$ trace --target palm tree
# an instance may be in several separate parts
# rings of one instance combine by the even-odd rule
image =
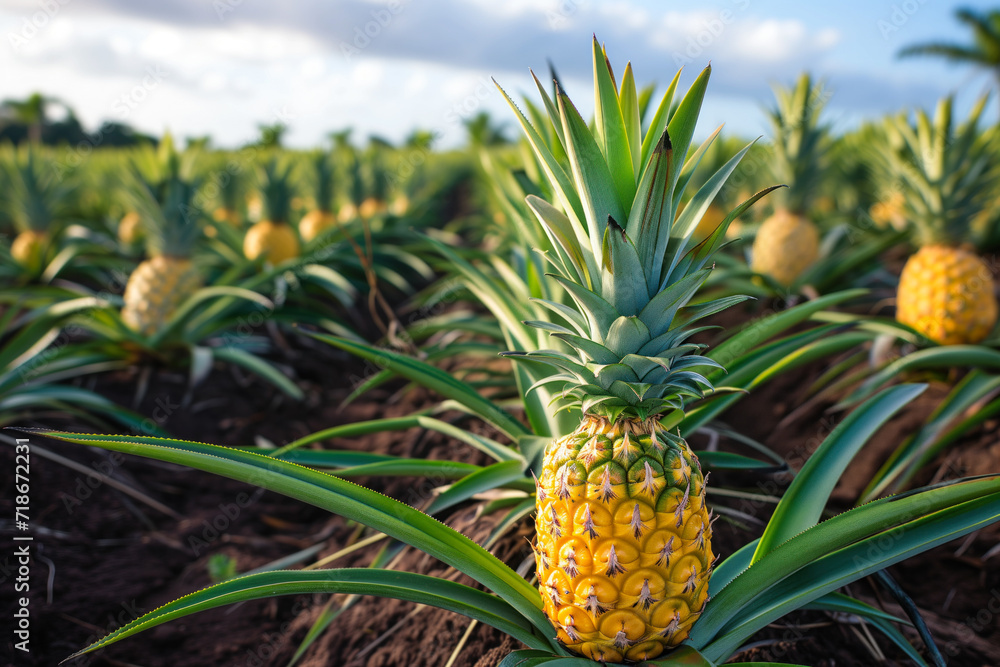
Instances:
[[[506,123],[495,124],[489,113],[485,111],[481,111],[472,118],[463,121],[470,144],[474,146],[494,146],[509,143],[505,134]]]
[[[971,28],[973,35],[972,44],[960,44],[937,42],[913,45],[902,49],[898,55],[902,57],[925,55],[940,56],[952,62],[975,65],[991,72],[1000,87],[1000,10],[992,10],[982,13],[966,8],[956,10],[955,15],[959,21]]]
[[[257,145],[263,148],[281,148],[284,136],[289,128],[285,123],[279,122],[271,124],[258,124],[260,135]]]
[[[6,112],[4,115],[12,116],[15,120],[28,127],[28,140],[36,145],[41,142],[43,131],[50,121],[47,113],[49,104],[54,103],[62,104],[58,99],[35,92],[23,100],[5,100],[0,104]]]

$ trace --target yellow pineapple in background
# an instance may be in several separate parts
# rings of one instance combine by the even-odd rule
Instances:
[[[306,162],[309,168],[308,176],[312,187],[315,207],[306,213],[299,223],[299,233],[304,241],[309,242],[338,223],[333,211],[334,195],[334,170],[333,163],[329,155],[322,151],[317,151]]]
[[[682,194],[675,189],[710,73],[707,68],[692,85],[670,123],[652,126],[646,157],[642,158],[643,132],[636,116],[621,135],[603,134],[600,118],[620,118],[636,110],[618,90],[605,53],[594,39],[595,98],[607,106],[589,128],[563,91],[557,91],[558,124],[575,129],[565,140],[595,146],[591,170],[567,169],[575,201],[583,202],[582,211],[569,204],[549,203],[529,194],[526,201],[551,238],[558,238],[565,252],[553,257],[552,288],[563,287],[573,300],[539,302],[565,316],[560,325],[538,322],[536,327],[551,332],[552,349],[506,352],[515,361],[526,360],[534,384],[562,383],[553,401],[579,415],[579,425],[570,433],[549,442],[537,471],[535,569],[544,612],[555,627],[559,641],[576,654],[605,663],[653,659],[685,641],[705,606],[713,564],[711,515],[705,501],[705,480],[696,456],[681,436],[660,423],[665,416],[680,419],[686,399],[711,386],[701,373],[717,364],[700,355],[701,346],[685,344],[696,322],[721,302],[711,301],[705,311],[686,308],[712,270],[714,252],[725,243],[724,231],[693,253],[697,211],[677,214]],[[697,195],[699,201],[711,202],[721,185],[708,178]],[[624,91],[635,86],[630,65],[621,79]],[[576,145],[563,148],[572,162],[582,149]],[[663,182],[648,190],[639,186],[665,174]],[[538,364],[555,367],[548,376]],[[618,197],[601,196],[615,190]]]
[[[127,246],[131,246],[137,244],[142,238],[143,233],[141,221],[139,215],[134,211],[130,211],[123,216],[118,225],[117,232],[117,236],[120,241]]]
[[[826,167],[823,154],[827,138],[827,128],[818,122],[825,101],[824,88],[813,84],[808,74],[802,74],[793,89],[776,89],[777,107],[768,114],[774,132],[771,168],[778,181],[788,185],[787,189],[777,192],[775,213],[761,224],[753,243],[751,268],[756,272],[767,275],[783,286],[790,287],[819,258],[820,244],[819,230],[808,216],[812,202],[818,190]]]
[[[135,177],[127,194],[143,229],[147,248],[147,258],[132,271],[125,288],[121,316],[126,326],[146,336],[154,335],[162,329],[182,304],[202,286],[202,277],[190,257],[203,229],[201,216],[193,204],[198,184],[182,178],[179,172],[167,174],[159,183],[151,183]]]
[[[259,171],[263,220],[254,224],[247,232],[244,241],[244,254],[248,259],[255,260],[262,258],[270,264],[276,265],[298,257],[300,253],[300,242],[295,230],[289,223],[290,205],[292,194],[289,178],[291,169],[287,164],[283,165],[276,159],[270,159]]]
[[[986,102],[985,97],[975,106],[966,122],[955,128],[952,119],[953,100],[949,97],[940,100],[933,121],[923,110],[917,111],[917,123],[913,125],[906,114],[886,120],[883,145],[877,146],[874,155],[886,182],[900,183],[900,213],[912,227],[919,249],[904,265],[897,290],[896,319],[941,345],[978,343],[987,338],[997,324],[998,310],[994,278],[989,267],[973,250],[978,241],[971,226],[978,215],[989,205],[1000,179],[994,156],[998,150],[996,134],[978,132],[978,122]]]
[[[869,213],[876,226],[882,228],[893,228],[900,231],[905,230],[908,225],[904,212],[905,196],[901,190],[894,190],[885,197],[871,205]]]

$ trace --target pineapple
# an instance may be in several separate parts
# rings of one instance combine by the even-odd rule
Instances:
[[[334,181],[333,164],[328,155],[320,151],[311,156],[309,163],[311,170],[311,177],[314,190],[315,207],[306,214],[299,222],[299,232],[304,241],[309,242],[338,223],[332,210],[334,195],[333,187]]]
[[[776,89],[777,108],[769,113],[774,133],[772,170],[777,178],[790,187],[780,193],[774,214],[761,224],[752,247],[752,270],[767,275],[786,288],[790,286],[819,258],[820,236],[817,227],[807,216],[812,201],[818,190],[825,166],[821,156],[826,144],[827,127],[817,124],[825,101],[822,87],[814,86],[808,74],[802,74],[793,90]]]
[[[161,330],[181,305],[202,286],[201,275],[190,259],[192,250],[202,231],[201,222],[192,203],[198,186],[173,174],[162,182],[150,185],[137,178],[129,194],[145,233],[148,257],[131,274],[125,287],[121,317],[126,326],[146,336],[152,336]]]
[[[898,184],[903,194],[899,212],[914,228],[919,249],[904,265],[898,286],[896,319],[941,345],[974,344],[986,339],[996,325],[998,313],[994,279],[989,267],[974,251],[975,238],[971,226],[978,215],[988,206],[1000,175],[996,158],[996,137],[992,134],[980,135],[977,123],[987,100],[983,98],[974,109],[968,121],[955,129],[952,122],[952,98],[944,98],[939,102],[933,121],[922,111],[917,112],[917,126],[912,126],[905,115],[886,120],[885,144],[876,153],[876,164],[881,166],[885,180]]]
[[[711,384],[698,372],[718,365],[698,353],[704,346],[688,343],[694,321],[739,300],[713,301],[689,308],[688,303],[711,272],[711,256],[724,242],[726,227],[751,201],[721,219],[711,237],[698,244],[693,239],[697,223],[746,149],[724,165],[714,183],[705,184],[679,216],[680,187],[675,191],[711,70],[702,72],[667,124],[674,86],[668,90],[644,142],[634,98],[634,78],[628,65],[620,94],[602,47],[593,41],[597,118],[590,129],[562,90],[548,107],[561,134],[553,135],[570,162],[564,168],[518,111],[541,165],[549,165],[561,207],[529,194],[526,200],[552,242],[553,291],[560,285],[572,300],[539,302],[565,319],[528,324],[550,332],[560,350],[507,351],[512,359],[557,368],[535,384],[564,383],[556,397],[581,416],[578,428],[548,444],[536,482],[536,574],[545,612],[567,649],[603,663],[652,659],[684,641],[706,604],[713,563],[711,515],[705,501],[705,480],[697,458],[680,435],[661,424],[663,417],[680,418],[686,397],[701,395]]]
[[[272,159],[260,169],[262,207],[266,219],[256,223],[248,230],[244,239],[244,255],[251,260],[264,259],[271,264],[276,265],[299,256],[300,250],[299,240],[295,231],[288,223],[292,195],[289,180],[290,167],[279,165],[277,160]]]
[[[15,262],[31,272],[41,271],[57,230],[58,219],[63,216],[72,188],[59,180],[56,171],[39,158],[35,148],[23,152],[23,157],[12,152],[13,158],[10,165],[10,178],[11,188],[8,201],[10,215],[18,232],[11,246],[10,253]]]
[[[883,199],[872,204],[868,211],[875,225],[880,228],[892,228],[901,231],[907,227],[906,217],[903,212],[905,203],[905,196],[901,191],[897,190],[891,192]]]
[[[142,225],[139,215],[134,211],[129,211],[123,216],[118,225],[117,234],[119,241],[127,246],[132,246],[138,243],[142,238]]]

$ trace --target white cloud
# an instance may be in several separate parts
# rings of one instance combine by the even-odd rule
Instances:
[[[619,72],[626,58],[633,60],[640,82],[669,79],[678,64],[688,64],[687,81],[710,59],[715,66],[712,94],[724,100],[742,99],[741,113],[769,96],[769,81],[789,81],[796,73],[828,59],[841,38],[835,30],[757,15],[755,5],[743,11],[664,11],[635,0],[516,0],[498,3],[491,0],[399,0],[400,11],[385,13],[386,2],[373,0],[302,0],[292,3],[242,2],[221,17],[204,0],[91,0],[66,5],[19,49],[0,49],[0,98],[23,96],[37,89],[61,96],[76,107],[82,120],[92,127],[105,118],[121,119],[154,133],[168,125],[181,135],[213,133],[221,144],[232,144],[253,138],[258,122],[271,122],[288,114],[291,141],[302,146],[318,142],[328,131],[354,123],[360,137],[372,131],[399,139],[415,125],[438,131],[455,143],[464,135],[459,120],[483,108],[506,120],[510,114],[488,79],[494,74],[512,95],[533,89],[526,72],[529,66],[542,76],[551,57],[571,92],[586,88],[592,70],[587,37],[594,31],[606,44]],[[21,31],[25,15],[37,7],[31,0],[8,1],[0,11],[0,36]],[[162,81],[121,117],[121,100],[141,84],[151,67],[165,73]],[[372,33],[357,53],[347,59],[340,49],[368,27]],[[587,114],[591,94],[573,95]],[[873,78],[865,90],[879,87]]]

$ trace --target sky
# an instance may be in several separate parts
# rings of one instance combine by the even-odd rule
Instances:
[[[762,109],[773,102],[772,84],[790,84],[806,69],[832,89],[827,118],[835,127],[850,128],[867,118],[907,108],[932,106],[940,96],[956,93],[962,109],[994,84],[988,75],[929,58],[897,59],[901,47],[930,40],[968,41],[969,35],[952,16],[956,5],[939,0],[806,2],[789,0],[715,0],[683,3],[659,0],[198,0],[0,0],[0,99],[20,99],[37,90],[67,102],[89,130],[110,119],[156,135],[168,129],[180,137],[210,135],[217,146],[238,146],[259,136],[258,124],[287,123],[286,144],[300,148],[321,145],[330,132],[352,126],[357,139],[376,134],[397,142],[417,127],[436,133],[439,147],[458,146],[465,138],[462,120],[484,110],[503,122],[513,117],[490,79],[494,78],[516,99],[533,91],[529,67],[545,80],[551,59],[570,95],[586,116],[593,108],[590,35],[604,42],[617,73],[631,60],[639,84],[658,82],[661,91],[682,65],[684,86],[711,61],[712,77],[698,132],[703,136],[724,122],[728,132],[750,137],[768,133]],[[990,3],[964,2],[960,5],[985,11]]]

